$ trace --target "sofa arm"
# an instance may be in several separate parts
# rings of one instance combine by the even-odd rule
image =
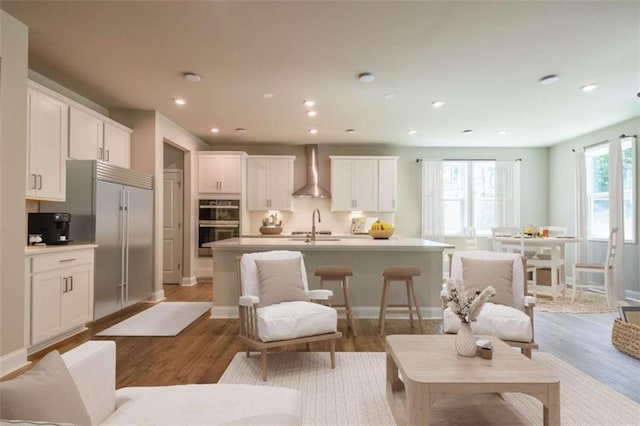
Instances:
[[[259,297],[255,296],[241,296],[239,299],[239,305],[241,306],[250,307],[254,305],[254,304],[258,304],[261,302],[260,301]]]
[[[89,341],[63,354],[62,357],[79,391],[93,425],[100,424],[115,411],[115,365],[116,361],[115,342],[111,341]]]

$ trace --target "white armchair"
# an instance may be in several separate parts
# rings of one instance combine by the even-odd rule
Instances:
[[[476,321],[471,324],[473,334],[486,334],[496,336],[512,346],[520,347],[523,354],[531,358],[531,350],[539,348],[534,339],[534,327],[533,308],[535,304],[535,298],[527,295],[527,282],[525,278],[525,262],[520,254],[485,251],[461,251],[454,254],[451,261],[451,279],[462,281],[468,291],[473,291],[477,288],[481,290],[492,284],[496,290],[496,296],[489,302],[485,303]],[[461,321],[447,306],[448,289],[443,288],[441,295],[443,306],[443,332],[448,333],[457,333]]]
[[[245,254],[238,258],[237,273],[240,292],[239,305],[240,331],[239,339],[247,346],[247,357],[252,349],[260,351],[263,380],[266,381],[267,371],[267,349],[294,344],[328,340],[330,345],[331,365],[335,369],[335,341],[343,336],[337,329],[337,311],[327,305],[334,292],[325,289],[309,290],[303,256],[300,252],[290,251],[270,251]]]

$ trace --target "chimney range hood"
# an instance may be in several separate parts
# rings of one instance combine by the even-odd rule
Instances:
[[[318,180],[319,161],[318,160],[318,145],[306,145],[306,166],[307,180],[305,185],[291,194],[295,197],[330,198],[330,193],[319,185]]]

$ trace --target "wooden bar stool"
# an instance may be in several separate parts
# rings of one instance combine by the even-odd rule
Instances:
[[[315,270],[314,275],[320,277],[320,281],[319,288],[324,288],[324,282],[332,281],[336,281],[340,282],[344,297],[344,304],[340,305],[331,305],[335,308],[343,308],[346,314],[348,327],[350,327],[354,337],[357,336],[356,332],[354,319],[349,298],[348,283],[348,277],[353,276],[352,269],[347,266],[321,266]]]
[[[385,319],[388,307],[397,310],[408,311],[410,320],[410,324],[412,328],[414,327],[413,320],[413,313],[417,313],[421,333],[424,334],[422,319],[422,315],[420,310],[420,306],[417,300],[413,280],[413,276],[421,276],[420,268],[408,266],[410,267],[389,267],[385,268],[382,274],[384,278],[382,297],[379,321],[380,336],[384,336]],[[388,294],[389,286],[394,281],[401,281],[406,284],[407,300],[407,304],[388,304]]]

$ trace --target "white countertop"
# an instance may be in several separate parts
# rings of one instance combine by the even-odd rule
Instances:
[[[98,244],[67,244],[65,245],[47,245],[27,246],[25,248],[25,254],[28,255],[42,254],[60,252],[72,251],[85,249],[89,249],[98,247]]]
[[[337,236],[326,236],[318,237],[316,242],[305,243],[304,236],[295,237],[291,236],[287,238],[249,237],[233,238],[204,244],[205,247],[209,247],[214,251],[237,251],[275,249],[310,251],[421,251],[441,251],[447,248],[455,248],[451,245],[417,238],[396,238],[384,239],[362,238],[341,238]]]

